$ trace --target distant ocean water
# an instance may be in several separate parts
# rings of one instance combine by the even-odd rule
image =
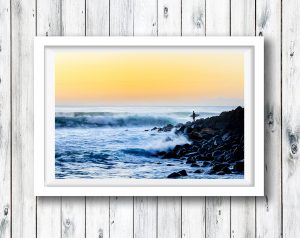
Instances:
[[[156,156],[153,156],[154,153],[174,148],[175,145],[189,143],[189,141],[183,136],[178,136],[172,132],[164,132],[150,131],[154,127],[162,127],[168,124],[174,125],[192,120],[190,116],[193,110],[203,118],[219,115],[223,111],[229,111],[236,107],[172,107],[57,107],[55,117],[55,178],[139,178],[158,179],[165,178],[171,173],[182,169],[191,170],[191,166],[174,159],[168,159],[164,160]],[[189,176],[183,178],[220,178],[220,176],[212,175],[189,173]],[[225,175],[221,178],[235,178],[240,175]]]

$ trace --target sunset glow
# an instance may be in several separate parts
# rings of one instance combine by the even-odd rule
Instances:
[[[163,50],[156,49],[151,51],[142,50],[99,51],[93,52],[87,51],[83,52],[75,51],[57,52],[55,58],[55,83],[56,105],[112,105],[159,104],[163,105],[180,104],[202,105],[207,104],[215,105],[234,104],[238,105],[243,101],[244,79],[244,55],[237,52],[226,52],[220,53],[214,52]]]

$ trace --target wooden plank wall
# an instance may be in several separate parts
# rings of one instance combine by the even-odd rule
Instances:
[[[283,237],[289,238],[300,237],[300,189],[298,185],[300,177],[299,159],[300,125],[300,101],[298,97],[300,90],[300,3],[296,0],[110,0],[0,0],[0,238],[27,238],[86,237],[137,238],[250,237],[262,237],[266,238]],[[65,198],[61,197],[34,198],[33,193],[33,39],[34,35],[43,36],[167,36],[171,35],[182,36],[256,35],[265,37],[265,189],[266,196],[258,198],[228,197],[88,197]]]

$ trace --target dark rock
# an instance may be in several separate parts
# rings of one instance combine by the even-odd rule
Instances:
[[[219,172],[217,172],[216,175],[225,175],[225,172],[221,171]]]
[[[222,155],[224,153],[221,151],[217,150],[213,152],[212,155],[214,157],[218,157]]]
[[[167,178],[176,178],[182,176],[187,176],[188,175],[186,171],[187,170],[182,170],[178,172],[174,172],[167,176]]]
[[[242,160],[244,157],[244,151],[242,147],[240,146],[236,146],[236,147],[233,153],[232,158],[232,159],[237,161],[238,160]]]
[[[192,164],[196,163],[196,159],[193,157],[189,157],[186,162],[186,164]]]
[[[186,171],[187,170],[182,170],[178,172],[181,176],[187,176],[188,175]]]
[[[143,130],[146,131],[150,131],[147,129]]]
[[[195,173],[203,173],[205,171],[201,169],[198,169],[193,172]]]
[[[178,173],[176,172],[174,172],[170,174],[166,177],[169,178],[176,178],[182,176]]]
[[[244,172],[244,161],[237,161],[233,167],[234,171],[242,173],[240,172]]]
[[[151,131],[156,130],[159,128],[155,127],[151,129]]]
[[[174,151],[170,151],[166,153],[165,153],[162,158],[163,159],[176,158],[177,156],[175,152]]]
[[[195,157],[197,161],[211,161],[215,159],[211,156],[205,156],[199,155]]]
[[[166,154],[168,152],[162,151],[161,152],[157,152],[157,156],[162,156]]]
[[[223,172],[226,174],[231,174],[231,170],[227,167],[225,167],[222,169],[222,173]]]
[[[175,166],[172,164],[167,164],[167,166]]]
[[[168,124],[168,125],[162,128],[159,128],[158,131],[161,132],[167,132],[171,131],[174,127],[172,124]]]
[[[200,167],[198,164],[194,163],[193,164],[192,162],[191,167]]]
[[[218,172],[222,170],[225,166],[222,164],[215,164],[211,169],[211,171]]]
[[[207,161],[204,161],[201,166],[204,167],[206,167],[210,165],[211,163]]]

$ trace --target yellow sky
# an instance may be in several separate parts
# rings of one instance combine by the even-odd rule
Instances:
[[[241,53],[224,53],[193,51],[169,51],[159,50],[147,51],[143,50],[135,51],[106,51],[100,52],[57,52],[55,59],[55,83],[56,105],[80,105],[91,104],[95,105],[142,104],[160,104],[164,105],[175,104],[182,104],[199,105],[204,104],[210,101],[214,104],[221,104],[228,99],[237,104],[243,100],[244,66],[244,59]]]

